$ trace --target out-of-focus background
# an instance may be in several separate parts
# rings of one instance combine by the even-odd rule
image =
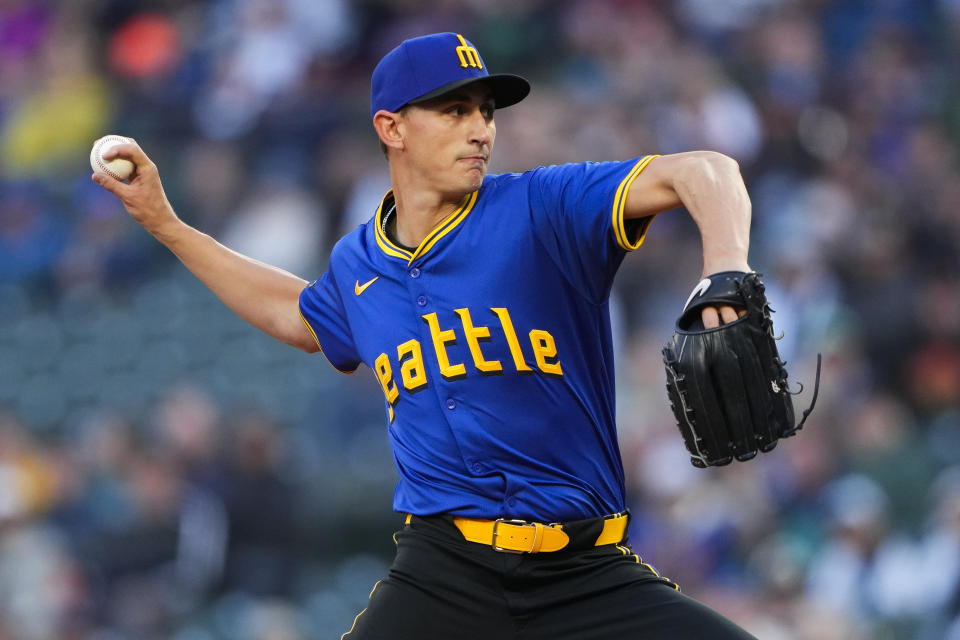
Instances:
[[[165,0],[0,0],[0,637],[4,640],[293,640],[340,637],[393,557],[391,533],[401,522],[390,506],[395,476],[386,438],[382,397],[369,370],[342,377],[324,362],[269,340],[235,318],[89,179],[88,153],[93,140],[109,132],[135,137],[159,167],[170,199],[182,217],[230,246],[311,279],[322,273],[332,242],[369,216],[387,187],[387,171],[367,115],[369,74],[379,57],[405,37],[452,29],[474,41],[490,69],[525,74],[535,85],[529,100],[497,114],[499,133],[492,171],[707,148],[738,159],[753,199],[752,265],[765,274],[792,377],[808,386],[796,404],[806,407],[817,351],[825,357],[819,406],[800,435],[748,463],[705,472],[690,466],[666,402],[659,350],[701,266],[696,231],[684,212],[660,215],[642,249],[625,259],[614,293],[619,379],[619,423],[633,516],[630,530],[635,550],[694,596],[716,607],[765,640],[960,638],[960,178],[957,153],[960,136],[960,3],[956,0],[537,0]]]

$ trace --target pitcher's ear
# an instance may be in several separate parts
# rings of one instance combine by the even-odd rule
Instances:
[[[385,110],[379,110],[374,115],[373,120],[373,124],[382,144],[387,148],[399,149],[403,149],[403,137],[401,129],[401,124],[402,118],[400,112],[392,112]]]

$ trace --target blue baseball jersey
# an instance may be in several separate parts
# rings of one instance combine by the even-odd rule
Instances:
[[[630,185],[655,155],[627,161],[541,167],[521,174],[487,175],[480,189],[466,196],[458,209],[411,251],[392,243],[381,226],[393,195],[388,192],[373,219],[342,238],[334,247],[327,272],[302,290],[300,313],[329,362],[341,372],[352,372],[363,362],[375,372],[384,394],[389,437],[400,478],[393,509],[419,515],[446,513],[475,518],[523,518],[549,523],[616,513],[625,509],[623,469],[616,434],[614,365],[608,299],[614,275],[626,253],[640,246],[651,218],[625,222],[622,211]]]

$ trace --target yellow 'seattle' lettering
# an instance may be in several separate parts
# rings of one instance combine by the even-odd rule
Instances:
[[[426,372],[423,361],[421,345],[416,339],[412,339],[397,346],[397,353],[401,366],[401,379],[406,390],[412,393],[424,388],[427,384]],[[405,355],[410,357],[404,360]]]
[[[375,371],[387,400],[390,404],[394,404],[397,400],[399,395],[399,391],[393,379],[391,365],[387,353],[381,353],[377,358],[375,362]]]
[[[511,319],[507,308],[491,308],[491,311],[497,315],[501,322],[511,355],[518,372],[523,373],[533,372],[532,369],[525,363],[522,351]]]
[[[386,399],[389,422],[392,426],[395,416],[394,407],[400,399],[400,384],[410,395],[429,387],[428,373],[421,340],[410,339],[396,346],[396,361],[392,362],[389,353],[382,353],[374,360],[373,369]],[[523,376],[538,372],[553,377],[564,376],[555,340],[550,332],[538,329],[530,330],[528,336],[536,366],[532,367],[526,363],[523,349],[508,309],[503,307],[489,308],[499,320],[507,346],[517,372]],[[453,310],[460,320],[465,338],[475,369],[484,375],[495,375],[504,373],[504,359],[490,360],[485,358],[482,343],[491,343],[494,338],[493,326],[475,326],[469,309],[465,307]],[[435,361],[443,378],[449,381],[467,378],[466,363],[451,363],[448,348],[459,341],[455,328],[442,329],[437,312],[421,315],[428,328],[434,349]],[[399,366],[399,379],[394,378],[393,365]],[[490,345],[488,351],[498,347]]]
[[[392,424],[394,417],[393,405],[399,400],[399,391],[392,375],[392,369],[387,353],[381,353],[375,361],[374,371],[380,383],[386,399],[388,403],[389,415],[389,420]]]
[[[456,34],[461,46],[456,47],[456,52],[460,61],[460,65],[464,68],[471,67],[482,69],[482,64],[477,50],[466,42],[462,35]]]
[[[484,326],[476,327],[473,325],[469,309],[463,308],[453,310],[460,316],[463,326],[465,337],[475,365],[476,369],[486,374],[501,373],[503,368],[499,360],[487,361],[484,357],[479,344],[480,340],[488,341],[490,338],[490,333],[489,328]]]
[[[441,374],[445,379],[450,380],[462,378],[466,375],[466,371],[465,366],[461,363],[453,365],[450,364],[445,345],[457,342],[454,329],[442,330],[440,328],[437,313],[433,312],[422,316],[427,323],[430,331]]]
[[[538,367],[543,373],[561,376],[563,375],[562,368],[559,360],[555,360],[557,355],[557,351],[554,339],[550,333],[546,331],[534,329],[529,334],[531,343]],[[548,363],[548,359],[553,361]]]

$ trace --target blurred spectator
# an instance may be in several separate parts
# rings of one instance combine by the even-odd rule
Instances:
[[[185,206],[178,208],[178,214],[199,229],[212,235],[219,236],[228,220],[234,215],[236,208],[243,198],[243,158],[237,146],[200,139],[190,143],[183,151],[182,162],[178,167],[184,187]]]
[[[908,540],[889,535],[891,525],[888,499],[880,487],[866,476],[851,473],[838,479],[825,489],[825,497],[829,537],[822,549],[812,559],[807,578],[807,594],[812,601],[824,608],[853,617],[864,629],[868,629],[872,619],[888,620],[913,611],[923,596],[911,579],[915,574],[915,552]]]
[[[349,42],[351,27],[347,6],[340,0],[326,0],[322,2],[291,0],[272,2],[265,0],[245,0],[222,5],[213,20],[213,39],[221,45],[215,54],[214,73],[208,88],[200,94],[195,105],[195,118],[201,132],[213,139],[232,139],[250,132],[259,117],[275,96],[292,88],[303,76],[313,56],[319,53],[331,54]]]
[[[296,554],[301,552],[295,531],[295,488],[279,473],[286,454],[278,427],[262,416],[250,414],[239,418],[232,427],[236,431],[228,474],[225,480],[225,500],[229,525],[229,548],[225,588],[263,596],[289,596],[297,562]]]
[[[111,68],[115,73],[135,78],[146,78],[164,75],[176,66],[182,54],[179,35],[174,24],[165,16],[158,14],[142,14],[133,17],[118,28],[112,37],[108,46],[107,58]]]
[[[0,282],[18,282],[29,283],[35,279],[50,275],[48,271],[67,246],[68,226],[63,214],[54,208],[42,183],[19,182],[0,183],[0,199],[4,203],[0,210]]]
[[[232,216],[221,237],[223,243],[241,253],[295,273],[308,273],[309,269],[319,261],[319,247],[326,246],[326,215],[321,203],[289,177],[271,173],[253,184],[244,205]],[[297,159],[280,154],[271,157],[280,166],[272,167],[268,171],[284,172]]]
[[[149,271],[150,261],[156,248],[147,244],[143,233],[130,227],[127,214],[114,198],[105,197],[101,189],[88,180],[79,179],[74,182],[75,217],[66,249],[57,261],[54,272],[55,284],[63,296],[93,294],[113,288],[126,288],[140,282]]]
[[[8,176],[59,177],[71,174],[77,167],[76,159],[87,157],[91,143],[108,128],[112,110],[109,85],[95,73],[92,50],[94,34],[87,30],[74,28],[72,11],[57,12],[44,44],[20,87],[22,92],[10,98],[9,111],[0,123],[0,169]]]

